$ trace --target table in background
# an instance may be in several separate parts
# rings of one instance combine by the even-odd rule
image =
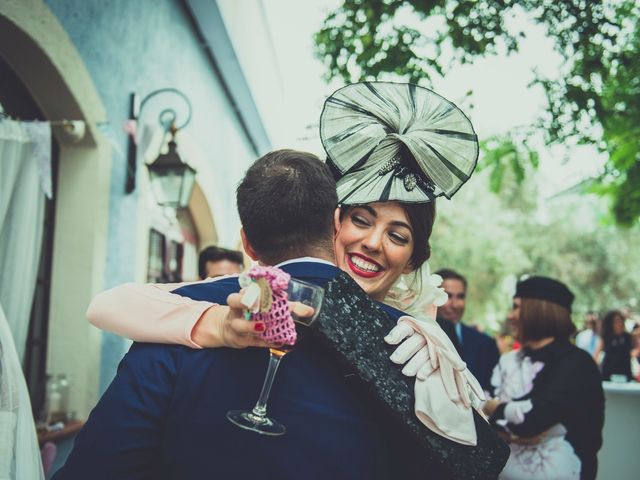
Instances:
[[[640,464],[637,460],[640,456],[640,382],[621,383],[603,382],[603,387],[605,394],[605,420],[603,432],[603,445],[598,455],[599,464],[598,473],[598,479],[607,480],[634,480],[640,477]]]

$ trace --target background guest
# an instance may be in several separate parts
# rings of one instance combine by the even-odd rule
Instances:
[[[589,355],[569,342],[569,338],[575,329],[571,319],[571,307],[574,297],[570,290],[562,283],[546,277],[531,277],[518,283],[508,318],[516,338],[520,341],[522,348],[503,355],[493,374],[492,382],[495,387],[496,398],[485,403],[484,410],[491,422],[510,441],[511,455],[499,479],[530,480],[546,478],[577,479],[595,479],[597,471],[597,453],[602,443],[602,429],[604,421],[604,396],[597,367]]]
[[[633,348],[631,352],[631,364],[632,374],[635,381],[640,381],[640,324],[635,323],[631,332],[632,340],[632,344]]]
[[[224,275],[241,273],[244,267],[244,261],[242,253],[238,251],[223,248],[215,246],[209,246],[200,252],[198,264],[200,280]]]
[[[631,368],[631,361],[632,339],[630,334],[625,331],[624,316],[620,310],[610,310],[604,317],[602,323],[602,334],[594,355],[595,360],[599,358],[601,352],[604,352],[604,357],[601,364],[602,378],[605,380],[610,380],[612,375],[624,375],[629,381],[632,377]]]
[[[600,338],[598,334],[598,326],[599,320],[598,316],[595,312],[591,311],[587,313],[585,320],[585,328],[576,335],[576,346],[586,351],[591,355],[594,356],[597,345]]]
[[[457,272],[450,269],[441,269],[435,273],[443,278],[442,286],[448,295],[448,301],[438,311],[440,325],[450,337],[456,348],[461,347],[461,355],[470,370],[478,380],[483,388],[487,391],[491,390],[490,380],[492,372],[498,361],[500,354],[495,340],[489,336],[462,323],[462,319],[465,309],[467,282],[466,278]],[[450,322],[453,326],[447,324],[443,321]]]

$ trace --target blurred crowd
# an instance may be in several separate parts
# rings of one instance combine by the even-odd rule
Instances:
[[[437,320],[485,391],[487,400],[481,408],[492,426],[510,444],[511,454],[500,479],[568,478],[594,479],[598,468],[597,452],[601,449],[604,420],[604,398],[603,381],[622,383],[640,380],[640,326],[629,311],[624,309],[610,310],[600,317],[596,312],[589,312],[584,319],[582,329],[577,330],[572,318],[573,294],[568,286],[554,279],[536,276],[526,278],[518,282],[508,315],[495,336],[489,335],[464,318],[468,283],[464,275],[449,269],[435,272],[443,278],[442,286],[449,299],[439,308]]]
[[[513,319],[507,318],[495,333],[490,334],[477,323],[463,319],[466,299],[467,281],[461,274],[449,269],[443,269],[437,272],[443,279],[442,285],[449,297],[447,303],[438,309],[438,322],[451,339],[470,369],[479,380],[487,392],[491,392],[490,378],[500,355],[521,349],[521,344],[514,331]],[[640,381],[640,319],[627,308],[607,310],[602,314],[589,310],[582,321],[573,322],[576,327],[570,337],[571,343],[588,353],[599,367],[603,380],[617,382]]]
[[[584,327],[575,336],[575,344],[590,354],[599,366],[604,380],[617,382],[640,381],[640,322],[631,313],[628,309],[613,309],[601,316],[594,312],[588,312],[585,318]]]
[[[640,320],[627,309],[616,309],[607,311],[602,315],[590,310],[584,317],[581,328],[577,328],[571,338],[572,343],[589,354],[598,366],[604,381],[612,381],[618,383],[633,381],[640,382]],[[508,321],[501,323],[500,329],[494,336],[498,348],[501,354],[520,349],[520,344],[514,336]]]

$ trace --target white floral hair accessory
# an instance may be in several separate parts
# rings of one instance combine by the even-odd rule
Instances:
[[[395,307],[417,318],[423,317],[428,312],[432,311],[432,306],[438,307],[444,305],[448,299],[448,295],[441,286],[443,280],[441,276],[436,274],[431,274],[429,265],[426,261],[419,270],[411,273],[401,276],[392,287],[385,298],[385,303]]]

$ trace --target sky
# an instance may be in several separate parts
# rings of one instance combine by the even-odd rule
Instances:
[[[546,37],[543,28],[533,25],[522,15],[512,18],[513,26],[524,26],[527,36],[519,53],[508,56],[501,55],[480,59],[473,64],[454,68],[445,77],[434,81],[434,90],[460,106],[471,119],[480,139],[507,132],[515,127],[530,125],[544,109],[545,99],[541,88],[529,86],[535,68],[552,78],[561,66],[562,60],[553,50],[552,41]],[[313,33],[319,30],[326,15],[341,4],[341,0],[262,0],[266,17],[270,29],[285,94],[285,108],[288,113],[287,123],[273,143],[274,148],[295,148],[309,151],[324,156],[317,132],[317,122],[325,98],[342,85],[341,81],[334,81],[328,85],[323,78],[324,70],[322,63],[313,56]],[[540,160],[540,170],[537,176],[542,197],[548,198],[590,176],[596,175],[605,161],[593,148],[573,146],[567,149],[561,147],[544,150]],[[465,98],[469,90],[473,91],[471,97]]]

